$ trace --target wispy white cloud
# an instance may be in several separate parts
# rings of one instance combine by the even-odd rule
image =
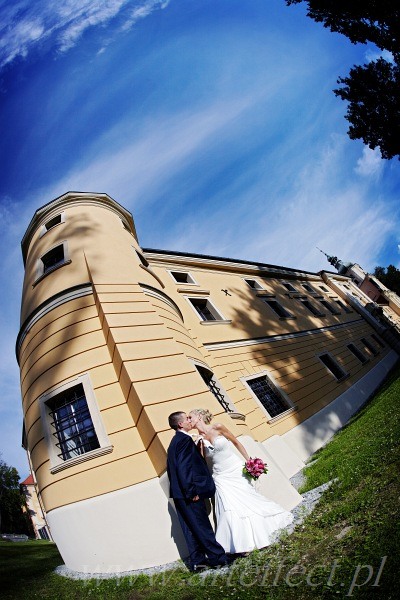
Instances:
[[[378,178],[382,172],[384,166],[384,162],[381,156],[381,154],[378,148],[376,148],[373,150],[366,146],[363,148],[362,157],[358,159],[357,164],[354,170],[359,175],[363,177],[373,177]]]
[[[33,2],[26,0],[19,0],[11,7],[7,5],[0,9],[0,69],[18,57],[26,57],[33,48],[53,36],[53,45],[59,51],[63,52],[74,46],[88,28],[107,24],[118,16],[123,23],[122,28],[127,31],[140,19],[149,15],[155,10],[164,8],[169,4],[169,0],[99,0],[65,0],[61,2],[54,2],[50,0],[37,0]],[[107,36],[111,35],[108,30]]]
[[[392,53],[390,51],[386,50],[373,49],[368,49],[365,54],[365,59],[366,57],[367,62],[370,62],[378,60],[379,58],[383,58],[385,60],[391,63],[394,63],[394,57]]]

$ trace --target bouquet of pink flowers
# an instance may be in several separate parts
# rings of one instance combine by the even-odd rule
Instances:
[[[258,458],[251,458],[246,461],[243,470],[243,474],[252,479],[256,480],[263,474],[268,472],[268,469],[266,463],[264,463],[262,459]]]

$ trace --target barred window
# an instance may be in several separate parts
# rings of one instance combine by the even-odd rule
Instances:
[[[281,395],[271,383],[265,374],[262,376],[253,378],[246,380],[246,383],[268,413],[271,418],[277,416],[291,408],[285,401]]]
[[[213,373],[207,369],[201,366],[196,364],[196,368],[198,372],[209,389],[213,394],[226,412],[235,412],[235,408],[231,403],[221,385],[215,377]]]
[[[83,386],[82,384],[78,384],[53,397],[49,406],[51,410],[50,415],[52,419],[51,425],[53,429],[53,435],[56,440],[56,445],[59,450],[58,455],[60,459],[65,460],[84,454],[100,447],[99,441],[96,434],[86,399]]]

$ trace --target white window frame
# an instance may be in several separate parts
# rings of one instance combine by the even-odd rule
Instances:
[[[41,255],[37,261],[37,265],[36,274],[35,284],[42,279],[59,268],[67,264],[72,263],[69,257],[69,253],[67,240],[63,240],[54,244],[49,248]],[[53,267],[44,272],[44,266],[43,257],[54,249],[62,245],[63,247],[64,260]]]
[[[231,320],[227,320],[222,314],[209,297],[203,295],[199,296],[184,296],[187,301],[192,309],[195,313],[201,324],[212,324],[231,323]],[[209,311],[217,318],[214,320],[203,320],[191,300],[205,300],[210,304]]]
[[[170,269],[172,270],[167,270],[175,284],[178,285],[192,286],[199,285],[193,276],[191,272],[179,269]],[[190,279],[190,281],[184,282],[177,281],[173,274],[176,273],[181,273],[187,275],[188,279]]]
[[[320,362],[330,375],[332,375],[337,382],[341,382],[351,375],[350,374],[350,373],[345,371],[345,370],[331,353],[327,351],[325,351],[317,354],[317,358],[318,358]],[[343,373],[343,377],[338,378],[336,376],[322,360],[321,357],[327,355],[328,355],[337,366]]]
[[[296,406],[284,390],[277,383],[274,377],[269,370],[264,370],[252,375],[240,377],[240,381],[242,382],[246,390],[249,391],[251,396],[267,417],[268,423],[272,423],[297,410]],[[265,376],[269,381],[269,382],[276,391],[282,398],[284,402],[288,405],[287,410],[274,417],[271,416],[253,391],[247,381]]]
[[[47,232],[52,230],[56,227],[64,223],[65,223],[65,211],[61,211],[63,212],[56,214],[52,217],[50,218],[41,226],[39,234],[39,238],[43,237]],[[46,228],[46,224],[48,223],[58,216],[62,217],[61,218],[60,222],[54,225],[49,228]]]
[[[249,277],[244,277],[242,278],[246,283],[246,284],[248,287],[256,292],[259,291],[265,291],[265,288],[261,285],[257,279]],[[247,282],[252,281],[255,283],[255,286],[253,287]]]
[[[45,442],[48,452],[50,460],[50,469],[51,473],[55,473],[83,462],[111,452],[113,448],[104,427],[91,383],[89,374],[85,373],[59,386],[53,388],[38,398],[40,408],[40,412]],[[57,440],[54,434],[54,429],[51,424],[52,418],[50,414],[51,410],[51,399],[55,396],[79,384],[83,386],[88,408],[91,418],[99,443],[100,447],[78,456],[65,460],[58,456],[59,451],[56,445]]]

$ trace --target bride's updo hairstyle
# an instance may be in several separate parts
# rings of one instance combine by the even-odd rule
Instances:
[[[209,410],[200,408],[198,409],[193,409],[191,412],[197,415],[202,418],[205,424],[209,425],[212,419],[213,419],[213,415],[211,414]]]

